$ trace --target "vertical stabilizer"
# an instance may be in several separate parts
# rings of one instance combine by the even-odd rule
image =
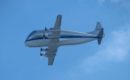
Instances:
[[[102,27],[100,22],[97,22],[96,26],[96,30],[100,30]]]

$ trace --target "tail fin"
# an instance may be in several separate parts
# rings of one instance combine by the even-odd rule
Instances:
[[[104,27],[103,29],[100,22],[97,22],[95,31],[97,32],[97,40],[99,45],[100,45],[104,34]]]
[[[102,27],[100,22],[97,22],[95,30],[100,30]]]

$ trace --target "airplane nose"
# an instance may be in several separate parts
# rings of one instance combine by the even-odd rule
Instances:
[[[27,38],[24,42],[25,46],[27,46]]]
[[[26,38],[24,42],[26,47],[27,45],[28,47],[28,43],[29,41],[28,40],[30,39]]]

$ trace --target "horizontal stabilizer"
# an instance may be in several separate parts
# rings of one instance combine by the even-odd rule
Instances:
[[[103,28],[102,28],[99,33],[98,36],[98,43],[100,46],[103,36],[104,33]]]
[[[96,29],[97,32],[98,30],[97,40],[99,45],[100,45],[104,34],[104,27],[103,29],[100,22],[97,22]]]

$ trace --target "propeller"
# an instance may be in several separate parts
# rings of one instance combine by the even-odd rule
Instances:
[[[48,48],[41,48],[40,51],[48,51]]]

